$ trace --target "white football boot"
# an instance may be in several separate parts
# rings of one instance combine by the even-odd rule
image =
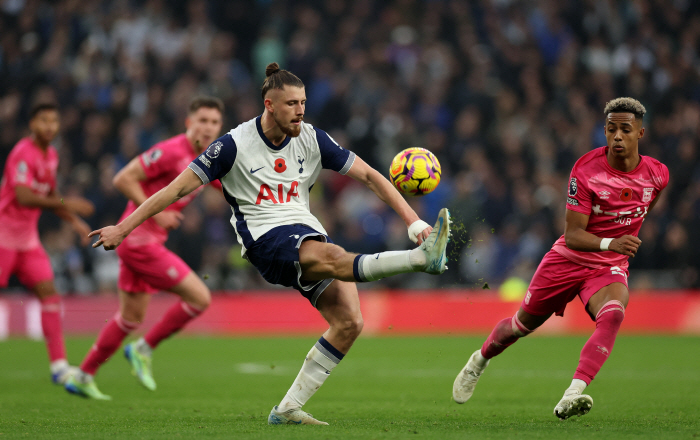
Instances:
[[[592,397],[574,390],[568,390],[553,410],[554,415],[563,420],[573,416],[581,416],[587,414],[591,409],[593,405],[593,401]]]
[[[328,425],[328,423],[315,419],[312,415],[299,408],[294,408],[284,412],[279,411],[278,406],[274,406],[268,418],[268,425],[293,424],[325,425]]]
[[[67,382],[69,378],[73,377],[79,370],[79,367],[71,366],[64,360],[54,362],[51,366],[51,379],[54,384],[63,386]]]
[[[430,274],[443,274],[447,268],[446,246],[449,241],[450,233],[450,215],[447,208],[442,208],[439,213],[437,221],[432,231],[419,247],[425,253],[427,261],[425,269],[423,271]]]
[[[480,355],[480,349],[472,354],[464,368],[460,372],[456,378],[453,385],[453,398],[456,403],[462,404],[469,400],[473,394],[476,385],[483,371],[491,360],[486,360],[482,367],[476,362],[475,358]]]

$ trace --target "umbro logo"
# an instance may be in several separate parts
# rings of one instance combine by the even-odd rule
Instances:
[[[264,168],[264,167],[264,166],[257,169],[253,170],[251,167],[250,172],[252,174],[253,174],[260,170]]]
[[[607,191],[603,190],[598,193],[601,199],[608,199],[611,193]]]

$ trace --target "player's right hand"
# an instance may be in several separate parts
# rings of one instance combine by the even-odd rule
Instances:
[[[167,230],[171,230],[175,229],[179,227],[184,216],[181,212],[174,211],[170,210],[166,210],[159,213],[153,216],[158,225]]]
[[[95,209],[93,203],[86,199],[82,197],[75,197],[71,196],[69,197],[65,197],[62,201],[63,205],[69,210],[82,217],[88,217],[93,214]]]
[[[608,249],[615,252],[632,257],[634,257],[638,249],[642,242],[639,238],[631,235],[625,235],[621,237],[613,239],[611,243],[609,244]]]
[[[87,237],[92,237],[98,235],[98,240],[91,246],[94,248],[101,246],[103,246],[105,250],[113,250],[122,242],[126,235],[121,232],[119,226],[109,226],[93,231]]]

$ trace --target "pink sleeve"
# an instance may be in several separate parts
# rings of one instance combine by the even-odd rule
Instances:
[[[665,189],[664,188],[668,185],[670,178],[670,174],[668,169],[666,165],[662,163],[660,163],[662,181],[659,190]]]
[[[175,158],[173,154],[168,154],[169,149],[164,149],[161,145],[157,144],[140,155],[139,159],[142,166],[148,179],[156,177],[172,167],[172,163]]]
[[[590,215],[592,211],[592,199],[591,192],[588,186],[588,178],[576,164],[571,172],[568,189],[566,209],[581,213],[586,215]]]
[[[17,186],[30,186],[32,181],[34,180],[34,169],[30,164],[32,163],[31,158],[17,154],[18,155],[10,155],[9,162],[7,168],[9,173],[8,180],[9,186],[13,188]]]

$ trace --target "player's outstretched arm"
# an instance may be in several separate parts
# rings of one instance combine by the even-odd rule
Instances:
[[[90,232],[89,237],[99,235],[98,241],[93,244],[94,248],[102,246],[107,250],[112,250],[116,248],[130,232],[149,218],[157,214],[176,201],[190,193],[202,185],[202,181],[191,169],[187,168],[167,186],[154,194],[143,203],[131,214],[119,224],[115,226],[109,226]]]
[[[81,197],[69,197],[61,198],[58,194],[53,191],[46,196],[34,193],[29,186],[18,185],[14,187],[16,199],[20,205],[31,207],[36,207],[44,209],[64,209],[82,216],[90,216],[94,211],[94,207],[92,203]]]
[[[383,201],[393,209],[404,221],[409,229],[409,235],[414,242],[421,244],[423,240],[428,237],[433,228],[426,223],[423,222],[400,194],[386,178],[357,156],[353,164],[346,175],[364,184],[378,196]],[[418,227],[421,230],[413,231],[416,227],[410,228],[413,224],[424,226],[423,228]]]
[[[141,182],[146,181],[148,177],[146,173],[139,157],[133,159],[115,175],[112,181],[113,185],[126,197],[138,206],[145,202],[148,198],[141,185]],[[154,216],[154,220],[163,228],[167,230],[175,229],[179,226],[182,219],[182,214],[177,211],[163,211]]]
[[[601,242],[605,239],[589,233],[585,230],[590,216],[567,209],[565,220],[565,234],[564,234],[566,245],[569,249],[587,252],[601,252]],[[632,257],[634,257],[641,242],[639,238],[629,235],[625,235],[621,237],[612,239],[608,244],[608,250]]]

